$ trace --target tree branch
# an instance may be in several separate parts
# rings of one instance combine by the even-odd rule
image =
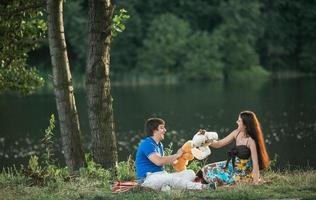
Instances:
[[[46,4],[46,2],[45,0],[41,0],[31,4],[23,4],[20,6],[19,6],[13,10],[8,11],[7,6],[8,6],[7,2],[3,3],[3,1],[0,5],[1,10],[0,11],[0,15],[1,17],[5,17],[7,19],[11,18],[30,10],[33,10],[41,8],[45,8]]]

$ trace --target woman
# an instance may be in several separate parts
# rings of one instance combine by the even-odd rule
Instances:
[[[235,145],[228,153],[228,157],[227,161],[222,161],[204,166],[196,175],[208,182],[216,182],[218,186],[232,184],[242,179],[245,180],[252,180],[253,184],[259,184],[260,180],[260,174],[259,170],[268,168],[270,163],[269,157],[267,153],[263,135],[260,124],[254,112],[248,111],[244,111],[240,113],[237,121],[238,127],[222,140],[210,142],[209,145],[214,148],[220,148],[234,141],[235,141]]]

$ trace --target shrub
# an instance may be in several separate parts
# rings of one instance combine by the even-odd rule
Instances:
[[[110,171],[103,168],[102,167],[101,165],[94,162],[92,157],[91,154],[85,154],[85,159],[87,164],[86,168],[80,168],[80,176],[83,177],[87,177],[100,179],[105,180],[109,180],[111,176],[111,172]]]
[[[135,180],[136,178],[135,161],[131,158],[133,157],[129,156],[127,161],[125,161],[118,163],[117,172],[117,176],[118,180],[122,181]]]

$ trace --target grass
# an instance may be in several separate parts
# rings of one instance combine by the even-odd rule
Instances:
[[[118,194],[112,194],[110,189],[111,185],[109,180],[99,178],[85,175],[77,177],[68,182],[60,181],[52,181],[43,186],[28,186],[29,179],[21,174],[14,175],[3,172],[0,175],[0,199],[55,199],[89,199],[93,200],[112,199],[195,199],[316,199],[316,170],[296,170],[294,171],[268,171],[263,174],[263,177],[268,183],[256,186],[241,183],[229,188],[220,188],[215,191],[207,191],[209,190],[198,191],[172,190],[168,192],[149,191],[144,189],[140,189]]]

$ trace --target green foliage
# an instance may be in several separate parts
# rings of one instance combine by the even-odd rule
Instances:
[[[34,155],[33,154],[29,160],[27,168],[23,170],[24,175],[29,178],[29,184],[32,186],[36,185],[40,185],[41,186],[45,184],[45,180],[46,172],[40,165],[38,156]]]
[[[55,118],[54,114],[52,114],[49,121],[49,125],[45,131],[45,134],[43,139],[42,140],[42,145],[43,143],[45,147],[45,151],[42,155],[44,161],[46,166],[49,166],[54,164],[55,163],[54,156],[54,135],[53,131],[55,127]]]
[[[85,154],[85,157],[87,165],[85,168],[81,168],[80,171],[80,177],[87,177],[102,180],[105,184],[107,181],[114,180],[126,181],[129,180],[135,180],[136,178],[135,163],[131,157],[130,155],[127,161],[125,161],[119,162],[117,167],[114,169],[109,170],[102,168],[102,166],[94,162],[93,157],[89,154]],[[117,172],[117,176],[113,176],[112,172],[113,172],[115,171]]]
[[[29,178],[30,185],[39,185],[41,186],[49,184],[51,182],[62,181],[69,180],[69,172],[67,167],[61,168],[56,166],[54,156],[54,135],[53,131],[55,127],[55,119],[54,114],[52,114],[49,121],[49,125],[45,132],[44,138],[42,140],[42,144],[44,144],[45,150],[40,156],[41,161],[37,155],[32,155],[29,160],[28,165],[26,169],[22,168],[22,171],[25,176]]]
[[[30,51],[39,47],[46,35],[47,27],[45,21],[42,19],[44,7],[40,0],[26,2],[22,0],[14,0],[12,1],[6,1],[0,4],[0,28],[1,32],[0,37],[0,92],[5,90],[14,91],[23,94],[30,94],[43,85],[43,80],[35,69],[27,69],[26,60]]]
[[[118,34],[119,33],[123,32],[126,28],[125,24],[130,17],[127,13],[128,12],[124,9],[120,9],[119,12],[119,14],[114,15],[113,19],[112,28],[112,34],[115,38]]]
[[[149,2],[142,0],[134,0],[128,1],[124,0],[115,2],[117,7],[122,7],[128,9],[128,14],[133,17],[117,25],[116,29],[121,32],[125,27],[124,34],[119,34],[112,43],[111,54],[111,75],[116,81],[125,76],[141,77],[157,75],[163,76],[169,74],[176,79],[193,80],[218,79],[223,76],[228,78],[230,69],[242,70],[257,66],[263,66],[265,70],[280,71],[288,70],[307,73],[315,73],[316,60],[314,54],[316,50],[316,43],[314,39],[316,8],[316,1],[301,1],[289,0],[271,1],[231,0],[223,1],[217,0],[211,1],[201,0],[191,1],[175,0],[171,2],[166,0],[153,0]],[[83,0],[65,1],[65,30],[70,60],[74,71],[83,73],[85,68],[87,39],[87,2]],[[34,66],[50,66],[47,46],[35,52],[29,62]],[[202,44],[203,48],[198,46],[199,42],[189,39],[194,36],[203,33],[210,35],[211,45]],[[125,13],[121,13],[117,9],[113,18],[113,28],[116,20],[118,23]],[[173,17],[161,20],[153,26],[153,22],[163,16],[173,16],[180,20],[180,24],[175,24]],[[184,48],[179,47],[177,38],[185,42]],[[187,24],[188,28],[178,28],[183,23]],[[225,67],[224,72],[220,72],[218,65]],[[180,34],[176,34],[171,29],[179,29]],[[3,13],[7,13],[10,9],[3,7]],[[191,32],[184,38],[187,29]],[[1,20],[0,24],[9,20]],[[206,44],[210,42],[204,38],[203,37]],[[38,60],[38,52],[42,57]],[[168,36],[173,34],[171,41]],[[154,33],[150,27],[155,27]],[[15,0],[9,2],[23,2]],[[1,17],[7,15],[0,13]]]
[[[28,167],[32,172],[36,173],[40,173],[42,170],[41,166],[39,164],[38,159],[39,159],[36,155],[32,155],[30,159],[29,158]]]
[[[157,18],[153,19],[148,28],[147,35],[143,42],[143,48],[140,49],[137,56],[138,60],[137,67],[143,72],[150,74],[163,75],[174,74],[179,71],[180,65],[182,61],[182,57],[186,54],[185,48],[187,43],[187,39],[190,35],[192,31],[189,24],[185,21],[172,14],[168,13],[155,17]]]
[[[40,76],[38,71],[35,68],[27,69],[24,67],[16,66],[14,67],[0,67],[0,93],[2,92],[9,91],[13,91],[18,93],[21,95],[26,95],[31,94],[44,85],[44,79]]]
[[[117,172],[117,179],[121,181],[125,181],[134,180],[136,179],[136,174],[135,163],[131,156],[129,156],[127,161],[123,161],[118,163]]]
[[[239,70],[233,69],[228,72],[229,74],[229,80],[252,80],[268,78],[270,74],[269,72],[260,66],[253,66],[249,69],[241,69]]]
[[[231,0],[226,1],[222,1],[220,7],[220,13],[223,19],[223,23],[216,28],[212,34],[212,36],[217,43],[218,43],[220,52],[222,56],[225,67],[225,76],[231,70],[235,69],[240,70],[250,69],[251,67],[259,65],[259,60],[258,55],[255,49],[256,42],[262,31],[260,24],[260,6],[261,6],[259,1],[253,1]]]
[[[196,172],[202,168],[202,162],[199,161],[195,159],[191,161],[188,166],[187,169],[190,169],[194,171],[195,172]]]
[[[262,39],[261,50],[261,60],[267,68],[276,71],[289,69],[293,71],[299,71],[315,73],[316,60],[314,55],[316,48],[316,42],[314,38],[316,27],[314,21],[316,14],[316,1],[305,1],[283,0],[281,1],[276,1],[268,2],[264,1],[264,10],[269,11],[264,13],[265,21],[265,34]]]
[[[142,0],[116,1],[116,7],[125,8],[132,18],[125,20],[126,13],[116,10],[113,19],[113,27],[120,32],[124,30],[124,34],[118,34],[112,43],[111,52],[111,72],[112,80],[120,80],[125,77],[130,77],[131,82],[149,75],[149,82],[154,75],[160,77],[168,75],[176,80],[213,80],[231,76],[230,69],[243,70],[258,66],[263,66],[265,70],[280,71],[288,70],[306,73],[315,73],[316,60],[314,54],[316,50],[314,35],[316,28],[314,21],[316,14],[316,1],[302,1],[288,0],[272,1],[230,0],[224,1],[216,0],[212,1],[200,0],[192,1],[175,0],[171,2],[166,0],[153,0],[149,2]],[[86,58],[87,36],[87,2],[83,0],[65,1],[65,30],[70,60],[74,70],[80,73],[84,72]],[[34,66],[50,66],[50,58],[46,47],[34,52],[30,62]],[[209,36],[198,39],[196,35],[205,35]],[[174,16],[169,19],[168,17],[158,20],[162,16]],[[188,26],[181,29],[181,24],[185,24]],[[179,45],[179,41],[184,41],[184,45]],[[40,61],[37,52],[41,55]],[[202,46],[198,45],[203,40]],[[160,82],[166,81],[163,78]],[[219,69],[224,67],[224,71]]]
[[[0,4],[0,29],[2,34],[0,36],[1,53],[0,54],[1,65],[8,67],[13,65],[17,63],[21,64],[13,61],[20,60],[24,60],[27,56],[26,54],[31,50],[33,50],[38,47],[39,47],[41,40],[45,38],[47,30],[46,22],[42,19],[44,7],[40,0],[26,2],[22,0],[14,0],[12,1],[8,1]]]
[[[23,173],[28,179],[29,184],[32,186],[41,186],[49,184],[51,182],[61,181],[65,181],[70,179],[69,174],[67,167],[61,168],[60,168],[55,165],[51,164],[48,165],[40,163],[49,163],[47,161],[41,162],[40,162],[39,157],[35,156],[37,155],[32,155],[29,161],[28,165],[26,169],[22,169]]]
[[[217,80],[223,78],[223,66],[216,42],[212,39],[210,34],[204,31],[205,32],[197,32],[188,38],[188,43],[186,47],[187,51],[188,52],[183,60],[183,65],[182,78],[189,80]]]
[[[72,68],[73,66],[73,71],[80,72],[84,72],[86,61],[86,56],[88,37],[87,38],[88,32],[88,10],[84,7],[85,1],[83,0],[78,0],[74,1],[73,0],[69,1],[65,1],[64,6],[64,19],[65,35],[67,43],[67,48],[69,55]],[[48,49],[48,44],[46,44],[46,45]],[[44,65],[44,63],[41,64]]]
[[[149,74],[163,75],[180,74],[182,79],[187,80],[211,80],[222,79],[222,70],[223,66],[218,49],[218,45],[211,37],[211,35],[206,32],[202,32],[198,31],[193,34],[190,26],[186,21],[171,14],[164,14],[159,16],[152,21],[148,29],[147,37],[144,41],[144,47],[138,51],[138,62],[137,66],[145,72]]]
[[[169,156],[173,154],[173,149],[172,151],[173,147],[173,143],[171,141],[168,146],[169,147],[164,148],[164,154],[165,156]]]
[[[168,146],[169,147],[165,147],[164,150],[164,154],[165,156],[169,156],[173,154],[173,144],[171,141]],[[164,170],[165,170],[170,173],[175,171],[172,166],[171,163],[170,165],[166,165],[164,166]]]
[[[9,167],[3,168],[0,174],[0,188],[4,188],[4,187],[20,185],[25,185],[27,180],[25,176],[23,175],[22,170],[18,169],[14,164],[12,167]],[[23,166],[20,167],[23,169]]]
[[[85,154],[85,158],[87,165],[85,168],[80,168],[80,176],[87,177],[102,179],[105,181],[108,180],[110,180],[111,174],[111,172],[110,171],[103,168],[102,167],[100,164],[95,163],[91,155],[92,154]]]
[[[66,39],[68,42],[68,48],[70,59],[73,64],[72,64],[74,71],[81,73],[85,71],[86,55],[88,28],[88,12],[87,7],[84,0],[79,0],[75,1],[65,1],[65,7],[64,16]],[[125,9],[120,9],[117,14],[115,14],[113,18],[112,31],[113,36],[119,36],[117,35],[125,30],[125,25],[130,17]],[[42,62],[39,64],[44,65]]]

